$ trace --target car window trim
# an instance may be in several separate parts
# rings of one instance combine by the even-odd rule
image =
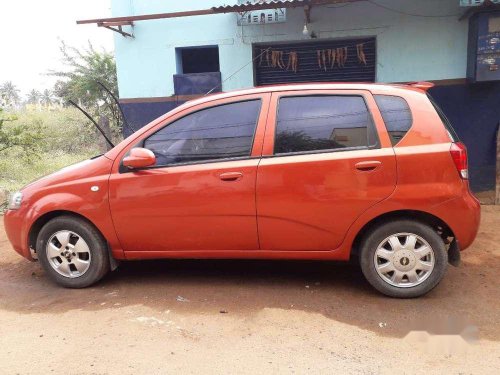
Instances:
[[[150,169],[169,166],[199,164],[204,164],[208,161],[212,162],[212,160],[215,161],[246,158],[251,158],[251,154],[254,146],[255,138],[260,119],[262,114],[263,100],[264,99],[261,95],[260,97],[242,100],[238,100],[197,109],[197,110],[188,113],[166,124],[156,131],[140,141],[138,145],[144,148],[145,141],[150,138],[162,130],[175,122],[179,121],[186,117],[201,111],[218,107],[228,105],[253,101],[259,101],[260,105],[256,120],[254,127],[254,130],[250,147],[249,155],[245,156],[229,158],[222,158],[203,160],[181,163],[168,164],[149,167],[142,168],[144,169]]]
[[[333,93],[321,93],[303,94],[279,95],[277,99],[276,116],[274,127],[273,154],[268,156],[285,156],[305,154],[327,153],[360,149],[380,149],[380,140],[378,132],[376,128],[372,113],[364,94],[362,93],[340,93],[335,92]],[[308,151],[300,151],[285,153],[276,153],[276,137],[278,126],[279,112],[280,102],[282,98],[299,97],[318,97],[321,96],[357,96],[362,98],[369,116],[370,127],[375,137],[375,142],[372,146],[368,144],[370,130],[367,125],[367,145],[363,146],[343,148],[314,150]]]
[[[130,169],[126,167],[121,164],[119,168],[119,174],[125,173],[129,173],[138,171],[151,170],[165,168],[173,168],[178,167],[195,165],[212,164],[220,162],[243,161],[248,160],[261,159],[261,156],[243,156],[241,157],[236,157],[220,159],[212,159],[206,160],[181,163],[169,164],[165,165],[136,168]]]
[[[357,147],[348,147],[344,148],[326,149],[319,150],[303,151],[284,153],[269,155],[263,155],[262,158],[273,158],[293,156],[307,155],[324,154],[328,154],[340,152],[367,150],[379,149],[381,147],[375,146],[368,147],[366,146],[361,146]]]

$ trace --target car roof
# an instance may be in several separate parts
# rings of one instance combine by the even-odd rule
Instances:
[[[211,94],[192,100],[186,103],[190,105],[203,103],[214,100],[254,94],[277,92],[309,90],[357,90],[372,91],[376,90],[378,93],[395,94],[400,90],[411,91],[420,93],[424,93],[434,84],[427,82],[418,82],[405,84],[371,83],[327,83],[311,83],[287,84],[260,86],[250,88]]]

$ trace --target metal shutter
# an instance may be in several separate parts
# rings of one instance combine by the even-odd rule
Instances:
[[[314,41],[287,43],[276,43],[254,44],[253,48],[254,66],[254,81],[256,86],[288,83],[311,82],[375,82],[376,54],[376,43],[375,38],[360,38],[355,39],[328,41]],[[347,59],[343,67],[338,67],[336,63],[334,69],[327,63],[327,70],[319,67],[317,51],[340,48],[347,47]],[[290,51],[297,51],[298,61],[297,72],[276,67],[271,67],[272,63],[268,63],[265,51],[268,47],[272,51],[282,51],[285,65],[287,65]],[[366,57],[366,65],[358,60],[357,45],[363,43],[363,50]]]

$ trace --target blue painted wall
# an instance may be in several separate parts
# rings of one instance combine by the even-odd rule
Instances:
[[[443,110],[461,139],[467,146],[469,155],[470,173],[470,181],[473,191],[486,191],[495,189],[496,153],[496,134],[500,120],[500,83],[482,83],[484,84],[439,86],[431,89],[430,93]]]
[[[386,82],[464,78],[466,74],[466,57],[468,21],[458,21],[458,15],[464,11],[457,0],[377,0],[378,3],[410,14],[433,15],[454,15],[449,17],[417,17],[394,12],[364,1],[356,3],[312,7],[310,28],[321,39],[345,38],[363,36],[377,36],[377,81]],[[253,86],[253,70],[252,63],[252,43],[280,41],[298,41],[307,39],[302,35],[305,14],[301,8],[287,10],[287,23],[265,25],[237,26],[237,14],[222,14],[136,22],[133,30],[134,40],[115,34],[115,48],[120,98],[166,97],[173,94],[173,75],[178,73],[175,48],[193,46],[218,45],[222,80],[226,79],[239,69],[245,67],[222,85],[224,91]],[[191,0],[177,1],[155,0],[112,0],[112,16],[122,16],[202,9],[225,4],[235,4],[236,0]],[[125,27],[126,31],[130,31],[132,27]]]

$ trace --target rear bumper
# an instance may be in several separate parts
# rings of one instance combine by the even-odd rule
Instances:
[[[472,244],[477,235],[480,223],[481,210],[479,201],[468,191],[464,196],[452,199],[433,207],[432,212],[436,216],[440,218],[449,226],[453,233],[457,242],[460,244],[460,251],[464,250]]]

